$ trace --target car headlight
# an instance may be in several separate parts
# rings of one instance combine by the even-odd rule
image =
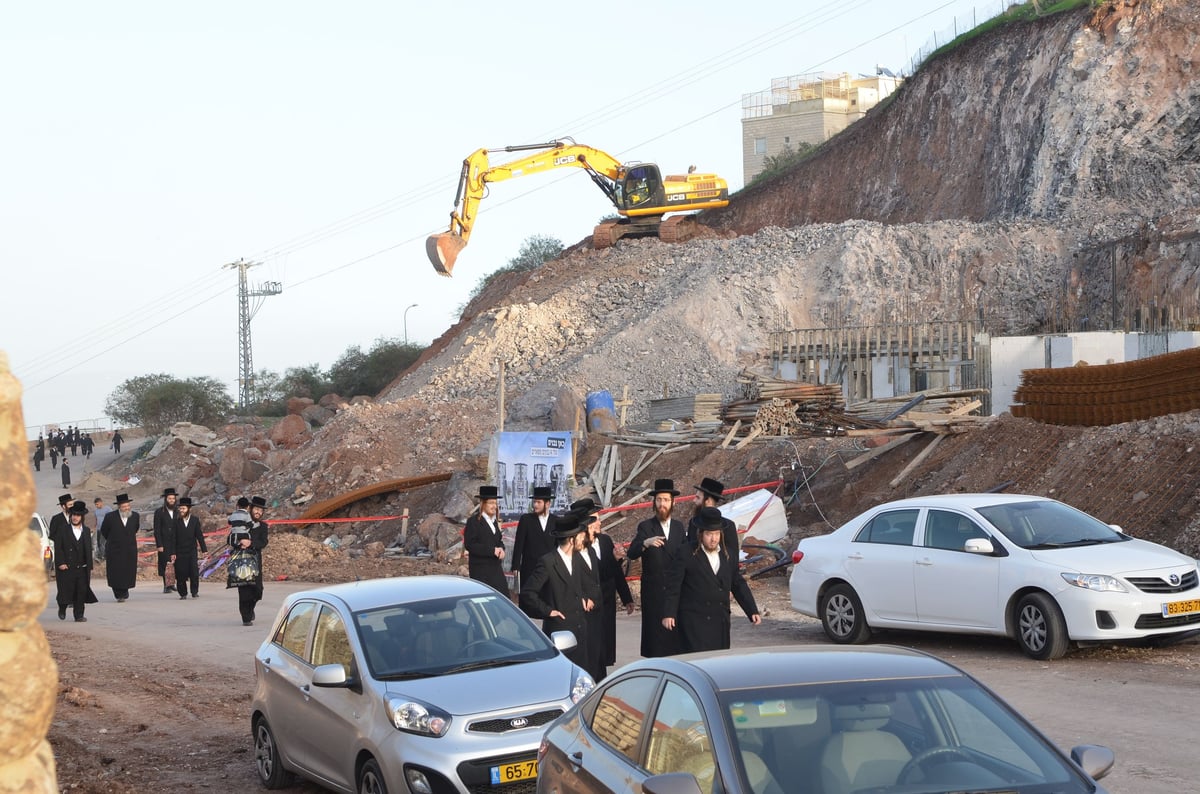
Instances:
[[[595,688],[595,683],[589,674],[577,669],[575,678],[572,686],[570,695],[572,703],[577,703],[589,694]]]
[[[1099,592],[1128,592],[1127,588],[1116,578],[1106,575],[1065,572],[1060,575],[1069,585]]]
[[[394,726],[399,730],[416,734],[437,737],[445,735],[451,724],[451,716],[433,707],[415,700],[389,697],[387,701],[388,712]]]

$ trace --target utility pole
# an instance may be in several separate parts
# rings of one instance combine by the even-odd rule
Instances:
[[[247,275],[248,269],[262,264],[240,259],[236,262],[227,264],[225,268],[238,269],[239,283],[238,293],[239,301],[239,408],[244,411],[249,407],[253,397],[254,375],[250,324],[251,320],[263,303],[259,299],[251,309],[250,298],[260,298],[280,294],[282,290],[281,282],[265,282],[252,290],[248,288]]]

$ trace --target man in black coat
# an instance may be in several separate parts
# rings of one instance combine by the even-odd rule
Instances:
[[[634,538],[628,549],[629,560],[642,560],[641,586],[642,623],[641,628],[641,655],[645,657],[661,657],[680,653],[678,633],[665,629],[662,623],[667,585],[670,577],[670,569],[680,547],[687,547],[685,526],[671,516],[675,497],[679,495],[671,479],[656,479],[653,491],[655,516],[638,524]]]
[[[508,595],[508,586],[503,567],[505,549],[498,518],[498,487],[493,485],[481,485],[478,493],[479,509],[468,518],[464,530],[464,548],[468,555],[468,571],[471,578],[489,585],[502,594]]]
[[[232,548],[249,550],[257,557],[258,567],[258,574],[253,581],[245,582],[237,585],[239,604],[239,610],[244,626],[252,626],[256,617],[255,610],[257,603],[262,599],[263,591],[262,550],[269,544],[269,525],[263,519],[266,506],[266,500],[260,496],[255,496],[250,499],[249,513],[239,510],[230,515],[231,530],[227,544]]]
[[[633,615],[635,606],[622,564],[615,554],[615,545],[610,537],[602,531],[597,507],[592,499],[586,497],[571,504],[571,512],[581,516],[581,520],[586,526],[587,538],[584,543],[595,557],[600,586],[598,649],[598,676],[593,675],[597,683],[607,675],[606,667],[615,664],[616,628],[616,602],[618,593],[628,614]]]
[[[69,509],[73,502],[73,496],[69,493],[60,495],[58,501],[60,508],[60,513],[55,515],[49,520],[48,529],[50,539],[54,538],[57,532],[69,526]]]
[[[181,497],[178,501],[178,513],[172,538],[174,546],[168,549],[168,554],[173,560],[176,578],[176,586],[181,599],[186,599],[190,588],[190,592],[193,598],[198,597],[199,571],[198,566],[198,551],[207,552],[207,547],[199,519],[191,513],[192,501],[190,497]]]
[[[106,550],[106,572],[107,584],[112,589],[117,602],[124,602],[129,598],[129,590],[136,586],[137,568],[137,535],[140,529],[140,514],[132,510],[132,504],[128,494],[119,494],[116,498],[117,509],[105,516],[100,529],[101,535],[105,538]]]
[[[109,446],[114,450],[116,454],[120,454],[123,439],[118,429],[113,435]]]
[[[543,632],[550,637],[554,631],[571,631],[578,644],[564,654],[583,670],[589,670],[587,614],[595,608],[595,600],[587,598],[590,587],[585,578],[592,575],[578,554],[582,548],[582,528],[576,515],[568,513],[556,517],[554,535],[558,547],[543,556],[533,574],[522,586],[520,597],[521,608],[530,616],[543,621]]]
[[[166,488],[162,493],[163,503],[153,514],[153,533],[157,554],[157,568],[159,576],[163,578],[163,593],[174,592],[174,588],[167,585],[166,568],[171,561],[167,552],[167,547],[174,547],[173,535],[175,523],[178,513],[176,505],[177,495],[175,488]]]
[[[55,576],[57,587],[58,618],[65,621],[67,606],[72,607],[75,622],[87,622],[84,613],[86,603],[96,603],[97,599],[90,587],[90,572],[93,565],[93,547],[91,531],[82,521],[88,510],[82,500],[71,504],[69,525],[54,536],[55,564]]]
[[[761,617],[749,587],[736,565],[722,547],[722,515],[714,506],[701,509],[698,519],[699,547],[692,549],[685,545],[678,550],[679,557],[673,567],[665,602],[663,627],[680,635],[681,653],[728,649],[730,645],[730,597],[731,593],[752,623],[759,626]]]
[[[687,531],[688,542],[695,549],[699,544],[697,527],[700,511],[705,507],[718,507],[723,500],[724,484],[712,478],[705,477],[696,488],[697,492],[696,508],[692,517],[689,521]],[[735,563],[740,562],[740,544],[736,524],[730,519],[722,518],[722,541],[725,551]]]
[[[530,513],[522,515],[517,525],[511,560],[511,568],[519,577],[515,589],[519,592],[523,584],[533,573],[540,559],[555,548],[556,544],[552,535],[555,520],[548,510],[554,495],[552,489],[546,486],[534,486]]]

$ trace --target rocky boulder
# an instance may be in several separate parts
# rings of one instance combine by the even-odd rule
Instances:
[[[288,415],[299,415],[307,408],[313,405],[314,401],[310,398],[304,397],[290,397],[287,401],[286,408]]]
[[[294,448],[305,442],[310,436],[308,432],[308,425],[300,415],[290,412],[271,429],[269,439],[277,446],[288,448]]]

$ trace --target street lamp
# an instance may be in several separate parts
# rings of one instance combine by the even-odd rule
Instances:
[[[414,303],[406,308],[403,313],[404,340],[404,344],[408,346],[407,319],[407,314],[410,309],[418,306]]]

